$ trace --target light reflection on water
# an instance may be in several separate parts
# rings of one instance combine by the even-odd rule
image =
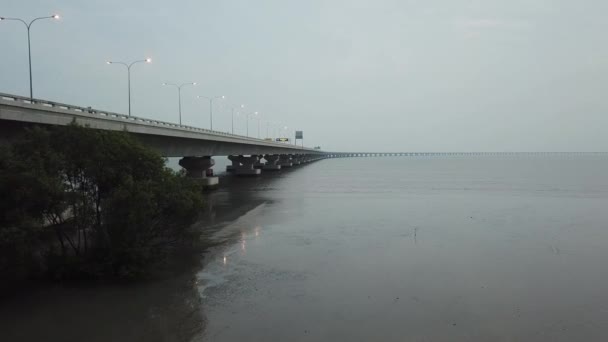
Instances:
[[[183,270],[162,280],[144,281],[131,284],[101,284],[90,286],[86,284],[45,286],[40,290],[26,292],[22,295],[0,298],[0,341],[59,341],[64,342],[101,341],[149,341],[153,342],[174,341],[189,341],[201,335],[207,323],[202,306],[205,305],[207,289],[225,283],[232,274],[215,270],[216,265],[229,270],[231,261],[236,255],[228,252],[223,259],[220,255],[208,268],[211,272],[199,272],[200,264],[184,265]],[[271,180],[261,177],[260,179],[227,181],[228,188],[208,194],[205,199],[206,211],[202,221],[197,226],[212,235],[240,217],[271,201],[258,199],[255,194],[266,187]],[[234,241],[229,234],[219,240]],[[244,232],[247,237],[254,234]]]

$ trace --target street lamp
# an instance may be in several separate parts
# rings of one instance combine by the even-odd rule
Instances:
[[[213,100],[220,99],[225,99],[225,96],[221,95],[223,96],[208,97],[204,96],[197,96],[197,98],[203,98],[209,100],[210,108],[210,129],[213,130]]]
[[[163,83],[163,86],[172,86],[177,88],[178,92],[178,98],[179,118],[179,122],[180,126],[182,125],[181,114],[181,88],[185,86],[191,85],[194,86],[198,83],[194,82],[190,83],[184,83],[179,85],[171,83],[165,83],[167,82]]]
[[[131,79],[130,72],[131,68],[134,64],[141,63],[151,63],[151,58],[147,58],[143,60],[138,60],[133,62],[129,64],[123,62],[107,61],[106,63],[109,65],[113,64],[117,64],[125,66],[127,68],[128,80],[128,115],[131,116]]]
[[[231,117],[232,119],[231,126],[232,124],[232,134],[234,134],[234,118],[235,108],[237,107],[231,107],[232,113]],[[241,104],[238,108],[242,109],[246,107],[245,106],[244,104]]]
[[[248,138],[249,136],[249,121],[251,116],[258,116],[258,112],[257,111],[252,113],[251,113],[246,116],[247,129],[246,132]]]
[[[39,17],[32,20],[28,23],[23,20],[19,18],[0,17],[0,21],[9,20],[19,21],[23,23],[27,28],[28,42],[28,50],[29,70],[30,96],[30,100],[33,100],[33,96],[32,73],[31,49],[30,29],[33,23],[38,20],[45,19],[58,19],[61,17],[56,14],[55,15],[44,17]]]
[[[258,129],[257,138],[260,139],[260,131],[261,117],[257,116],[257,118],[256,118],[258,122]]]

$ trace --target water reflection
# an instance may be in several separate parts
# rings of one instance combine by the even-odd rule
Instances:
[[[241,242],[240,247],[241,245],[241,251],[242,253],[240,254],[245,255],[246,253],[246,241],[244,238]]]
[[[483,160],[444,160],[384,159],[380,167],[351,160],[333,160],[307,166],[299,176],[280,184],[268,196],[277,202],[230,225],[220,239],[233,242],[219,248],[203,278],[219,284],[203,295],[209,319],[203,341],[403,341],[487,341],[506,340],[529,341],[604,341],[608,275],[602,262],[608,257],[604,242],[608,240],[607,222],[608,184],[605,175],[608,165],[605,161]],[[539,189],[567,189],[556,193],[539,193]],[[224,255],[231,259],[224,268],[219,261]],[[262,226],[265,239],[257,240]]]
[[[103,285],[92,287],[58,287],[41,286],[42,290],[28,292],[21,296],[0,299],[0,341],[153,341],[190,341],[202,334],[206,326],[206,318],[204,312],[204,289],[223,280],[200,277],[203,260],[195,265],[180,267],[180,271],[164,280],[142,282],[133,284]],[[248,242],[253,236],[260,237],[261,226],[245,226],[247,221],[239,221],[242,216],[268,202],[261,194],[272,186],[273,179],[262,177],[258,179],[222,179],[225,187],[206,195],[205,213],[196,227],[204,232],[203,240],[209,240],[210,246],[231,245],[240,238],[242,255],[246,255]],[[229,254],[220,254],[220,258],[215,257],[216,265],[229,266]],[[235,221],[240,229],[232,235],[230,227]],[[227,226],[226,235],[218,236]]]

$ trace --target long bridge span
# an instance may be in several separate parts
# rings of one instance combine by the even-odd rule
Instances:
[[[165,157],[181,157],[179,163],[191,177],[201,178],[204,184],[213,185],[217,183],[217,177],[209,177],[209,170],[215,163],[212,156],[228,156],[232,163],[226,170],[239,175],[257,175],[264,171],[274,171],[325,158],[401,157],[452,157],[456,156],[563,155],[585,154],[608,155],[602,152],[583,152],[579,153],[565,152],[331,152],[261,139],[161,121],[131,116],[84,107],[8,94],[0,93],[0,143],[5,143],[15,139],[28,127],[36,125],[45,126],[64,126],[75,122],[95,129],[128,131],[145,144],[156,150]]]

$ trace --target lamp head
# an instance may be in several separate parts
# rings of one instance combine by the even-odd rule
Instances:
[[[193,82],[192,85],[195,86],[197,85],[197,82]]]
[[[108,65],[113,63],[110,61],[106,61],[106,65],[107,63]]]
[[[54,19],[60,19],[60,16],[57,14],[56,14],[51,17]]]
[[[152,61],[152,59],[150,58],[146,58],[145,61],[147,63],[151,63]]]

